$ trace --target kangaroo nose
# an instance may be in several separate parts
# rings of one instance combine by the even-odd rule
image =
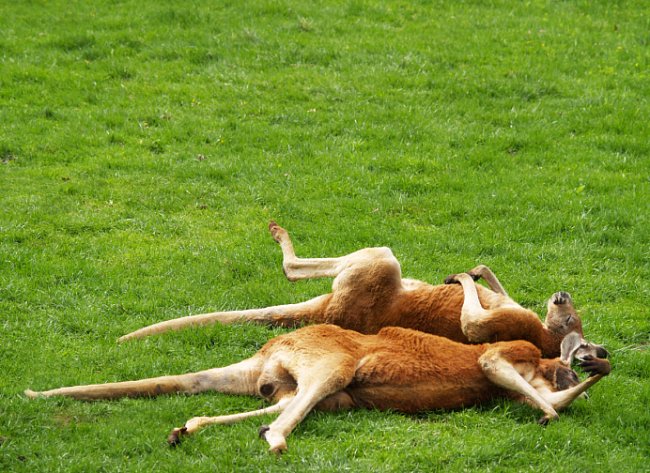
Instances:
[[[598,347],[596,351],[598,358],[604,358],[602,359],[608,358],[609,354],[607,350],[602,347]]]

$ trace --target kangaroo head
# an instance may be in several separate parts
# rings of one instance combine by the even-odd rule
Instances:
[[[586,369],[590,374],[608,374],[609,361],[605,360],[597,360],[594,349],[595,345],[585,341],[579,333],[574,331],[570,333],[562,340],[561,347],[561,354],[559,358],[548,360],[541,360],[542,375],[550,384],[553,391],[563,391],[581,383],[578,374],[571,368],[571,364],[574,359],[578,360],[578,364],[584,369],[586,365],[591,366]],[[582,393],[585,398],[587,393]],[[605,350],[605,357],[607,353]]]
[[[588,341],[583,338],[583,331],[581,321],[574,307],[573,302],[569,293],[562,291],[552,295],[547,304],[547,314],[545,323],[550,331],[562,336],[574,334],[578,337],[579,344],[575,348],[573,356],[580,361],[583,361],[586,357],[590,356],[598,358],[608,358],[608,352],[600,345]],[[562,346],[569,340],[574,340],[574,338],[568,339],[565,337]]]
[[[547,303],[547,314],[545,323],[549,330],[561,335],[565,335],[571,332],[577,332],[582,336],[582,326],[581,321],[574,307],[573,302],[569,293],[562,291],[554,293]]]
[[[561,350],[560,361],[566,366],[570,366],[574,358],[580,363],[596,358],[604,359],[608,357],[608,352],[601,346],[587,341],[583,338],[581,333],[575,332],[571,332],[563,338],[561,345]]]
[[[561,345],[561,354],[559,358],[547,360],[541,360],[542,376],[551,384],[553,391],[561,391],[577,385],[580,381],[577,373],[571,369],[571,362],[581,345],[581,335],[576,332],[572,332],[564,338]]]

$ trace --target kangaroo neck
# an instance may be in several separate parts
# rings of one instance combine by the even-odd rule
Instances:
[[[545,358],[555,358],[560,356],[561,348],[561,344],[563,337],[563,335],[557,332],[550,330],[544,325],[541,335],[541,344],[540,348],[542,352],[542,356]]]

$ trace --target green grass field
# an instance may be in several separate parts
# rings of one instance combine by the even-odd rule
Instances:
[[[650,284],[650,75],[650,7],[643,1],[419,2],[340,1],[330,2],[267,1],[178,2],[158,1],[1,1],[0,10],[0,471],[50,472],[193,471],[573,471],[650,472]],[[168,431],[193,416],[238,412],[259,407],[258,399],[213,394],[88,403],[65,399],[27,400],[22,390],[180,373],[228,364],[250,355],[279,330],[243,325],[185,331],[117,346],[116,338],[144,325],[188,314],[301,301],[329,290],[329,280],[288,283],[281,272],[281,252],[265,229],[270,218],[289,229],[300,256],[335,256],[367,246],[390,246],[401,261],[404,275],[433,282],[482,262],[492,267],[516,300],[544,315],[544,301],[556,290],[569,290],[581,312],[587,337],[610,349],[613,372],[546,429],[537,425],[538,411],[506,402],[455,412],[432,412],[414,416],[368,411],[310,415],[289,438],[289,452],[281,457],[269,455],[256,430],[267,418],[207,429],[173,450],[165,444]]]

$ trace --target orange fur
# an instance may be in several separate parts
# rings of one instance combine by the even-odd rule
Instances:
[[[339,258],[297,258],[292,243],[286,230],[272,222],[269,229],[283,251],[283,269],[290,280],[333,276],[332,292],[302,303],[241,311],[219,312],[175,319],[150,326],[124,336],[120,340],[140,337],[186,326],[243,321],[285,326],[293,326],[309,323],[328,323],[367,334],[377,333],[384,327],[397,326],[443,336],[462,343],[476,343],[513,340],[527,340],[540,348],[545,357],[559,356],[561,340],[569,333],[576,332],[582,337],[582,324],[567,293],[556,293],[549,302],[546,324],[533,312],[520,306],[509,297],[494,274],[486,266],[479,266],[470,271],[474,278],[483,278],[489,283],[489,288],[476,284],[464,288],[457,284],[430,285],[424,282],[402,278],[400,265],[389,248],[367,248]],[[469,289],[477,295],[480,307],[467,305],[466,294]],[[600,356],[607,352],[593,344],[593,352]],[[463,320],[463,310],[469,315],[468,320]],[[451,283],[459,278],[450,278]]]
[[[569,355],[563,354],[563,359],[541,360],[541,351],[526,340],[471,345],[455,342],[446,338],[399,327],[384,328],[374,335],[365,335],[333,325],[311,325],[269,340],[253,357],[231,366],[182,375],[106,384],[68,387],[41,392],[26,391],[29,397],[64,395],[80,399],[115,398],[125,396],[150,396],[171,392],[195,392],[214,390],[226,393],[258,395],[277,402],[274,406],[252,412],[211,418],[201,417],[191,419],[184,427],[171,432],[170,441],[175,444],[180,437],[211,423],[230,423],[255,415],[271,412],[282,412],[270,426],[262,431],[274,452],[286,449],[286,437],[312,409],[333,410],[356,408],[390,409],[409,413],[434,409],[454,409],[479,404],[501,396],[527,402],[543,410],[545,422],[557,417],[556,409],[563,408],[609,371],[609,364],[603,359],[591,369],[593,376],[581,384],[569,367]],[[580,346],[580,337],[572,336],[563,346],[563,351],[574,353]]]

